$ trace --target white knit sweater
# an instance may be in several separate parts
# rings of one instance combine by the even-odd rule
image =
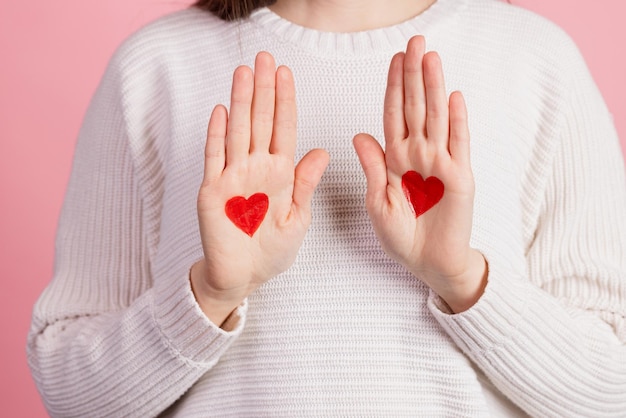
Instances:
[[[611,117],[576,47],[564,33],[538,16],[495,0],[439,0],[419,17],[392,27],[354,34],[322,33],[291,24],[264,8],[243,22],[227,23],[199,10],[183,10],[149,25],[128,39],[114,55],[85,117],[59,226],[54,278],[36,304],[27,350],[33,375],[50,415],[67,417],[228,416],[512,416],[522,411],[535,416],[626,417],[626,186],[623,161]],[[265,49],[294,71],[299,111],[298,157],[315,146],[328,149],[332,160],[314,198],[312,224],[294,266],[253,293],[223,331],[210,323],[196,303],[188,281],[190,266],[202,256],[195,203],[203,169],[203,149],[208,118],[215,103],[228,104],[233,70],[240,64],[252,64],[256,53]],[[350,141],[355,133],[367,131],[383,141],[382,106],[389,60],[415,34],[425,34],[428,48],[441,53],[448,90],[462,90],[468,102],[476,192],[472,243],[489,261],[488,287],[474,308],[452,316],[436,295],[382,252],[364,208],[365,179]]]

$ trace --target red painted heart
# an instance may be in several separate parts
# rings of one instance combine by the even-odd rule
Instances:
[[[407,171],[402,177],[402,187],[405,195],[412,207],[416,218],[430,209],[443,197],[444,189],[444,185],[442,181],[435,176],[431,176],[424,180],[421,174],[414,171]]]
[[[269,199],[267,195],[263,193],[255,193],[247,199],[242,196],[236,196],[230,199],[226,202],[225,209],[226,215],[233,223],[236,226],[248,235],[252,237],[261,224],[267,212],[269,205]]]

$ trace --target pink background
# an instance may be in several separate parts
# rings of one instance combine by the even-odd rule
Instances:
[[[51,277],[56,223],[70,169],[74,144],[84,112],[107,62],[117,45],[129,34],[145,23],[167,12],[185,7],[192,0],[109,0],[105,1],[59,0],[4,1],[0,5],[0,50],[3,63],[0,67],[0,231],[0,395],[3,416],[20,417],[46,416],[26,364],[25,345],[32,305]],[[516,4],[536,11],[561,25],[578,43],[615,118],[623,149],[626,149],[626,83],[623,78],[626,73],[626,27],[622,22],[626,9],[621,0],[606,0],[594,3],[563,0],[513,0]]]

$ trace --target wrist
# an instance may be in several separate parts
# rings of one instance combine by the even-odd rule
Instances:
[[[471,308],[480,298],[483,294],[488,280],[488,266],[484,257],[479,251],[472,249],[469,256],[467,269],[463,273],[458,276],[445,281],[446,285],[444,289],[433,289],[446,303],[454,313],[461,313]]]
[[[208,289],[206,282],[208,271],[205,260],[201,259],[193,265],[190,271],[190,282],[192,291],[198,304],[203,312],[209,320],[219,327],[223,325],[233,312],[244,301],[242,300],[221,297]]]

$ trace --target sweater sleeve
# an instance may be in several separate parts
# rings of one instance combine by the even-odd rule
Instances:
[[[626,186],[623,157],[610,114],[581,57],[565,74],[573,74],[561,112],[562,120],[550,167],[546,168],[543,198],[534,229],[534,236],[526,254],[527,272],[514,271],[500,260],[485,253],[489,266],[488,286],[482,298],[468,311],[454,315],[450,314],[442,300],[431,292],[429,306],[435,317],[458,345],[506,396],[531,415],[546,417],[623,417],[626,412]]]
[[[244,322],[245,305],[239,308],[232,321],[221,329],[213,325],[200,310],[192,293],[187,270],[176,277],[154,279],[151,274],[151,258],[154,229],[146,220],[146,213],[154,210],[144,197],[129,141],[119,63],[114,57],[87,111],[79,136],[70,179],[57,231],[54,277],[35,305],[27,349],[29,362],[36,385],[51,416],[76,417],[94,417],[113,416],[138,417],[156,416],[180,397],[213,366],[240,332]]]

